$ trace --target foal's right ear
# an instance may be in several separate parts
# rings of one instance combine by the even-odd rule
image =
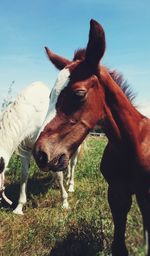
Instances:
[[[0,157],[0,173],[2,173],[3,172],[5,167],[5,163],[3,157]]]
[[[48,57],[53,64],[54,64],[57,69],[61,70],[66,66],[72,62],[62,57],[55,54],[51,51],[47,48],[49,47],[45,47],[46,52]]]
[[[97,68],[98,64],[102,57],[105,51],[106,44],[105,39],[105,34],[102,26],[96,21],[92,19],[91,18],[90,25],[89,39],[86,50],[86,55],[85,59],[87,63],[89,63],[91,67],[95,70]]]

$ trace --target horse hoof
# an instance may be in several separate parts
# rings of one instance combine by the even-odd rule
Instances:
[[[74,188],[73,185],[70,185],[68,191],[68,192],[73,193],[74,192]]]
[[[68,202],[64,202],[62,206],[63,209],[67,209],[68,210],[69,209],[69,205]]]
[[[16,209],[13,210],[13,213],[19,215],[24,215],[23,211],[16,208]]]

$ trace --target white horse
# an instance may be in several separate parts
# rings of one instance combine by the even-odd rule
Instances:
[[[26,195],[26,186],[28,178],[28,173],[31,155],[33,146],[38,136],[41,127],[45,119],[47,112],[49,104],[49,97],[50,91],[46,85],[41,82],[35,82],[30,85],[24,89],[14,102],[9,105],[0,118],[0,195],[5,197],[5,199],[9,202],[5,196],[4,191],[4,175],[8,165],[10,159],[13,153],[17,148],[20,144],[20,155],[22,163],[22,175],[20,193],[18,204],[13,212],[17,214],[23,214],[23,207],[27,200]],[[62,199],[62,205],[64,208],[68,208],[68,195],[63,184],[63,172],[56,172],[56,176],[58,180],[60,188]],[[68,191],[73,192],[74,190],[74,182],[73,178],[74,170],[77,160],[78,150],[72,158],[69,169],[68,179],[69,189]]]

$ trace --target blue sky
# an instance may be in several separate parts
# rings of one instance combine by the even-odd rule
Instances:
[[[106,33],[107,47],[102,63],[113,69],[116,69],[122,72],[137,94],[138,102],[150,102],[150,8],[150,0],[128,0],[124,1],[116,0],[66,0],[62,1],[58,0],[53,1],[49,0],[28,0],[24,1],[20,0],[1,0],[0,3],[0,103],[7,94],[8,88],[12,81],[15,80],[13,87],[13,95],[17,93],[33,81],[40,80],[46,83],[51,89],[57,75],[57,71],[48,60],[44,51],[44,46],[47,46],[56,53],[65,57],[71,59],[75,50],[81,47],[85,47],[87,43],[89,30],[89,22],[92,17],[102,24]]]

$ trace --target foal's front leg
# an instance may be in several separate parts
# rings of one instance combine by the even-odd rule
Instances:
[[[127,192],[125,191],[124,186],[123,187],[120,183],[118,187],[117,184],[115,184],[110,186],[109,185],[108,194],[108,200],[111,210],[114,223],[114,239],[112,245],[112,256],[127,256],[128,254],[128,252],[125,243],[125,231],[126,227],[127,213],[129,212],[131,205],[132,200],[131,199],[131,195]]]
[[[13,213],[18,214],[24,215],[23,214],[23,210],[22,212],[23,207],[27,200],[26,193],[26,189],[28,178],[28,173],[30,162],[31,157],[31,153],[30,151],[24,152],[24,150],[21,156],[22,166],[22,174],[20,190],[20,194],[18,204],[16,208],[14,209]]]
[[[146,254],[146,256],[150,256],[150,189],[148,192],[144,192],[140,191],[140,193],[136,193],[137,201],[142,214],[143,220],[144,229],[145,235]]]

